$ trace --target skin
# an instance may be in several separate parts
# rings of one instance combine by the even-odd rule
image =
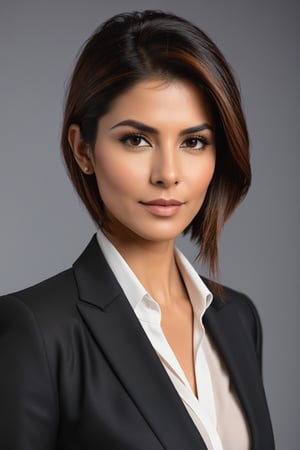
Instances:
[[[186,375],[193,391],[197,396],[193,360],[193,311],[174,258],[175,239],[188,225],[198,212],[203,202],[215,169],[215,144],[213,128],[213,115],[205,95],[189,82],[181,80],[169,82],[161,80],[147,80],[138,83],[116,99],[107,113],[99,119],[95,145],[93,150],[81,139],[79,127],[73,124],[69,130],[69,141],[75,157],[84,172],[95,173],[100,193],[110,220],[109,229],[103,230],[125,259],[152,297],[160,304],[162,317],[162,329]],[[153,199],[175,199],[181,203],[177,207],[148,206]]]

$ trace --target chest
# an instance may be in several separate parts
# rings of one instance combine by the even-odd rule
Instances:
[[[178,362],[181,367],[190,386],[196,397],[197,393],[195,370],[194,331],[194,319],[192,307],[189,302],[187,302],[182,308],[173,310],[162,310],[161,328]]]

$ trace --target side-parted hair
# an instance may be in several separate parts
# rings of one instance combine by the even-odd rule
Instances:
[[[247,129],[241,105],[240,93],[231,70],[223,55],[206,34],[193,24],[182,18],[160,11],[149,10],[141,12],[135,12],[116,15],[99,27],[86,43],[79,57],[71,78],[66,100],[61,140],[62,149],[69,175],[80,197],[94,221],[100,226],[105,226],[105,210],[98,188],[95,175],[87,175],[82,172],[75,159],[68,140],[68,131],[71,124],[79,124],[82,139],[93,148],[95,143],[98,120],[108,111],[113,100],[138,82],[152,78],[158,78],[164,80],[187,80],[205,93],[213,112],[215,124],[216,152],[216,165],[214,174],[201,209],[184,232],[191,232],[191,238],[199,244],[199,257],[208,264],[211,274],[216,275],[218,264],[218,238],[225,222],[248,190],[251,180],[251,171],[249,159],[249,143]]]

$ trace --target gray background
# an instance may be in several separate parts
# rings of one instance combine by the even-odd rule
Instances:
[[[249,294],[258,306],[264,329],[264,376],[278,449],[298,450],[299,392],[298,374],[299,304],[300,286],[298,272],[299,238],[299,138],[299,81],[300,10],[298,1],[185,0],[181,1],[129,0],[91,1],[0,1],[0,131],[1,140],[0,169],[0,294],[30,285],[69,266],[81,251],[94,231],[94,227],[73,191],[65,173],[59,150],[59,138],[64,87],[71,72],[74,58],[80,47],[98,24],[113,14],[124,10],[158,8],[171,11],[192,20],[205,30],[221,48],[234,68],[241,87],[250,132],[253,170],[253,186],[247,198],[226,226],[221,243],[221,281]],[[185,239],[179,243],[192,260],[196,249]]]

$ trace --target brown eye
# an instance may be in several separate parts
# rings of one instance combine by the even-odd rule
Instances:
[[[185,140],[181,145],[180,147],[183,148],[189,148],[197,150],[200,150],[204,148],[208,143],[208,141],[202,136],[196,136],[194,137],[190,137]]]
[[[121,137],[120,141],[125,144],[130,146],[139,147],[146,147],[150,146],[150,145],[144,136],[139,134],[131,133],[130,134],[126,134],[126,135]]]

